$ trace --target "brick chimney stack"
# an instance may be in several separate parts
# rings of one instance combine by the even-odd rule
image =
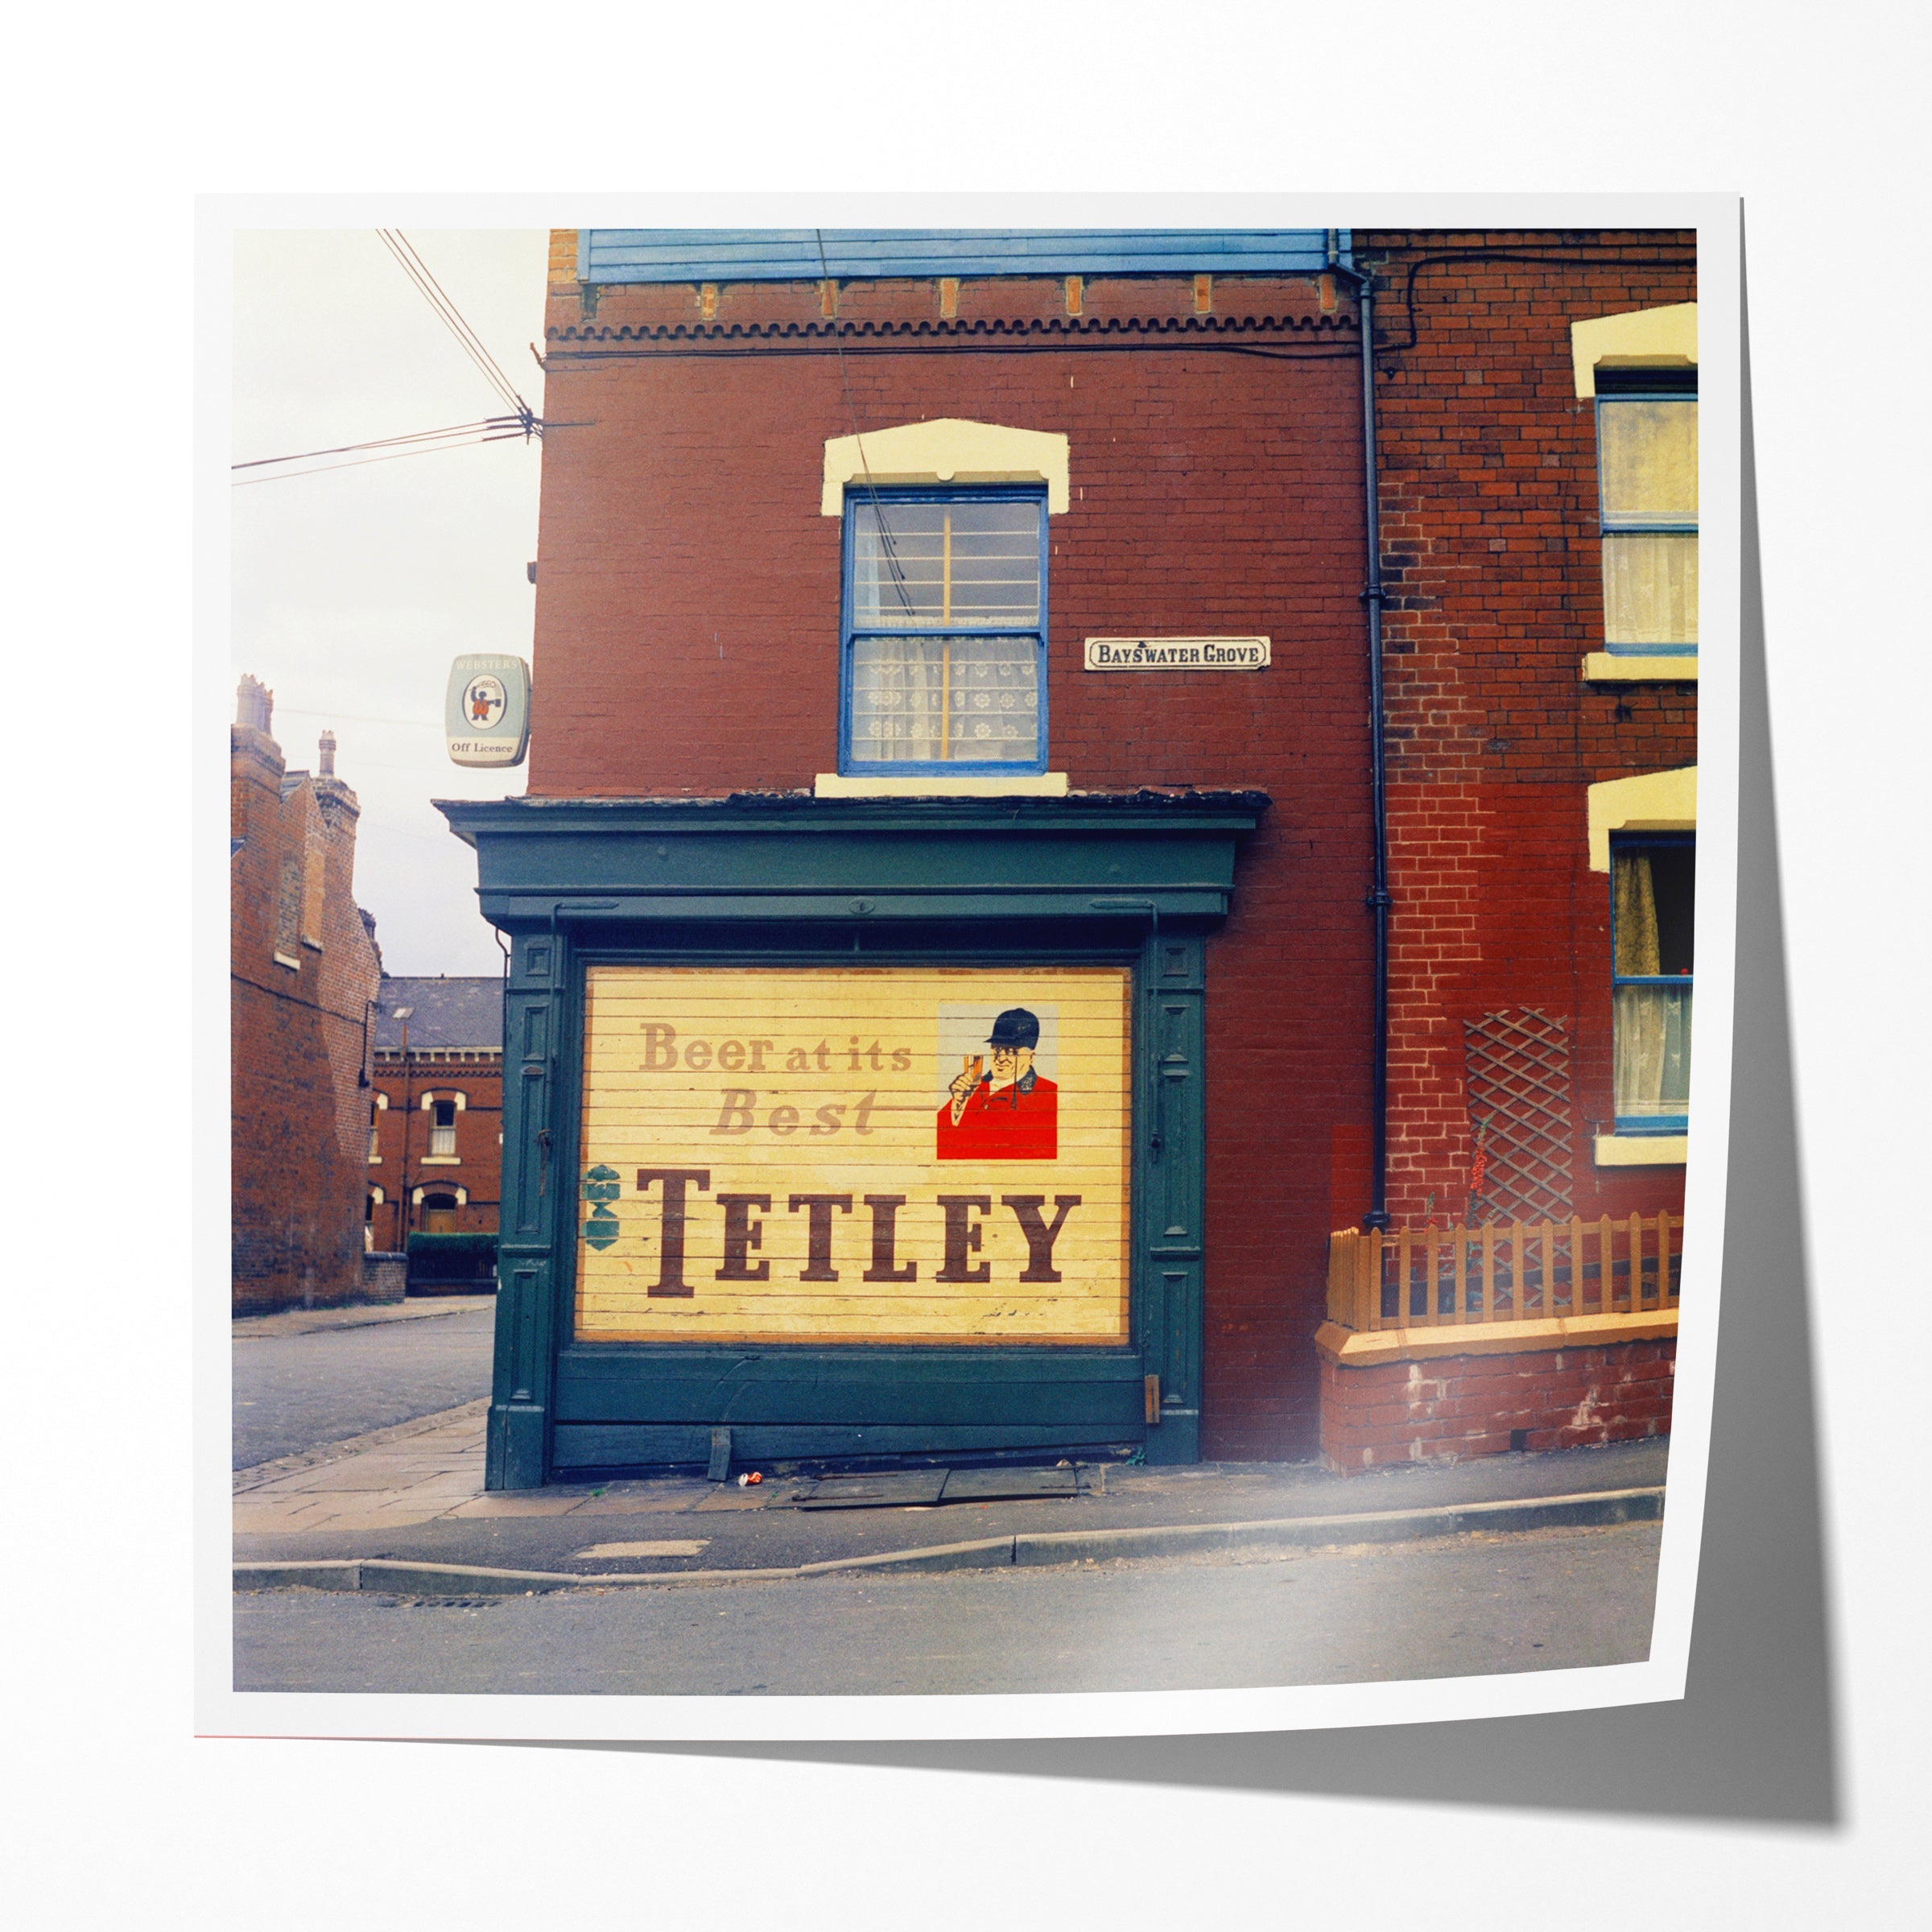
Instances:
[[[243,674],[238,687],[236,723],[258,730],[266,735],[272,735],[272,713],[274,693],[250,674]]]
[[[230,729],[231,781],[250,784],[278,794],[284,774],[285,762],[270,731],[274,695],[254,676],[244,674],[238,686],[236,719]],[[233,836],[246,836],[246,826],[238,821],[233,828]],[[237,820],[246,815],[237,796]]]

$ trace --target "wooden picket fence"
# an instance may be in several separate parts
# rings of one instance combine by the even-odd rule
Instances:
[[[1404,1327],[1488,1325],[1582,1315],[1639,1317],[1677,1311],[1681,1276],[1682,1216],[1662,1213],[1620,1220],[1501,1223],[1364,1232],[1344,1229],[1330,1236],[1327,1309],[1330,1321],[1360,1332]]]

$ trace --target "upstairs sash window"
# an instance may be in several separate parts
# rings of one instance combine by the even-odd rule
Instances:
[[[1044,491],[1013,488],[941,493],[852,489],[848,492],[841,766],[848,773],[1043,771],[1046,764],[1046,501]]]
[[[1698,640],[1698,404],[1693,389],[1664,387],[1654,374],[1627,387],[1612,387],[1612,372],[1599,372],[1597,412],[1606,645],[1612,654],[1695,655]]]

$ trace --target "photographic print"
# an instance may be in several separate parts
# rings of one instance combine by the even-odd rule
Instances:
[[[1681,1695],[1713,1373],[1730,1046],[1737,568],[1736,204],[1721,198],[1300,199],[1065,225],[935,226],[936,204],[826,204],[818,225],[722,226],[740,205],[637,203],[654,226],[504,228],[452,201],[413,227],[300,226],[211,203],[204,244],[232,336],[229,585],[206,587],[204,672],[230,726],[233,1682],[203,1690],[225,1728],[460,1736],[1020,1735],[1398,1721]]]

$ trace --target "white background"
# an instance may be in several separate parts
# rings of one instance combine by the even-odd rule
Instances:
[[[14,559],[9,985],[19,1033],[12,1343],[13,1896],[28,1924],[634,1923],[919,1925],[1296,1922],[1332,1911],[1360,1926],[1503,1926],[1562,1915],[1689,1926],[1917,1924],[1927,1789],[1922,1429],[1909,1321],[1924,1271],[1896,1234],[1923,1209],[1922,618],[1910,592],[1923,526],[1922,14],[1904,6],[1843,6],[1790,27],[1763,8],[1386,4],[1351,14],[1111,4],[914,15],[900,6],[704,17],[588,6],[535,16],[351,4],[317,13],[197,8],[15,29],[10,124]],[[1818,1402],[1840,1790],[1835,1823],[1754,1822],[1750,1798],[1774,1765],[1731,1762],[1675,1817],[1645,1810],[1643,1712],[1575,1717],[1530,1810],[1488,1803],[1488,1726],[1465,1726],[1470,1771],[1400,1799],[1395,1773],[1221,1739],[1179,1748],[906,1747],[893,1763],[752,1753],[193,1740],[188,1711],[188,1292],[221,1293],[221,1216],[190,1231],[188,1016],[217,1070],[224,1030],[219,919],[189,958],[191,758],[220,777],[220,753],[192,739],[189,654],[192,194],[198,192],[857,188],[914,189],[1737,189],[1744,193],[1777,831],[1802,1138],[1798,1179]],[[1752,1319],[1751,1282],[1727,1289],[1725,1361]],[[1744,1554],[1744,1602],[1771,1601],[1788,1583]],[[1746,1645],[1699,1628],[1712,1681]],[[1784,1498],[1732,1489],[1733,1509],[1774,1522]],[[197,1144],[220,1156],[204,1070]],[[365,220],[414,229],[411,209],[386,197]],[[1600,1798],[1610,1760],[1632,1773],[1614,1806]]]

